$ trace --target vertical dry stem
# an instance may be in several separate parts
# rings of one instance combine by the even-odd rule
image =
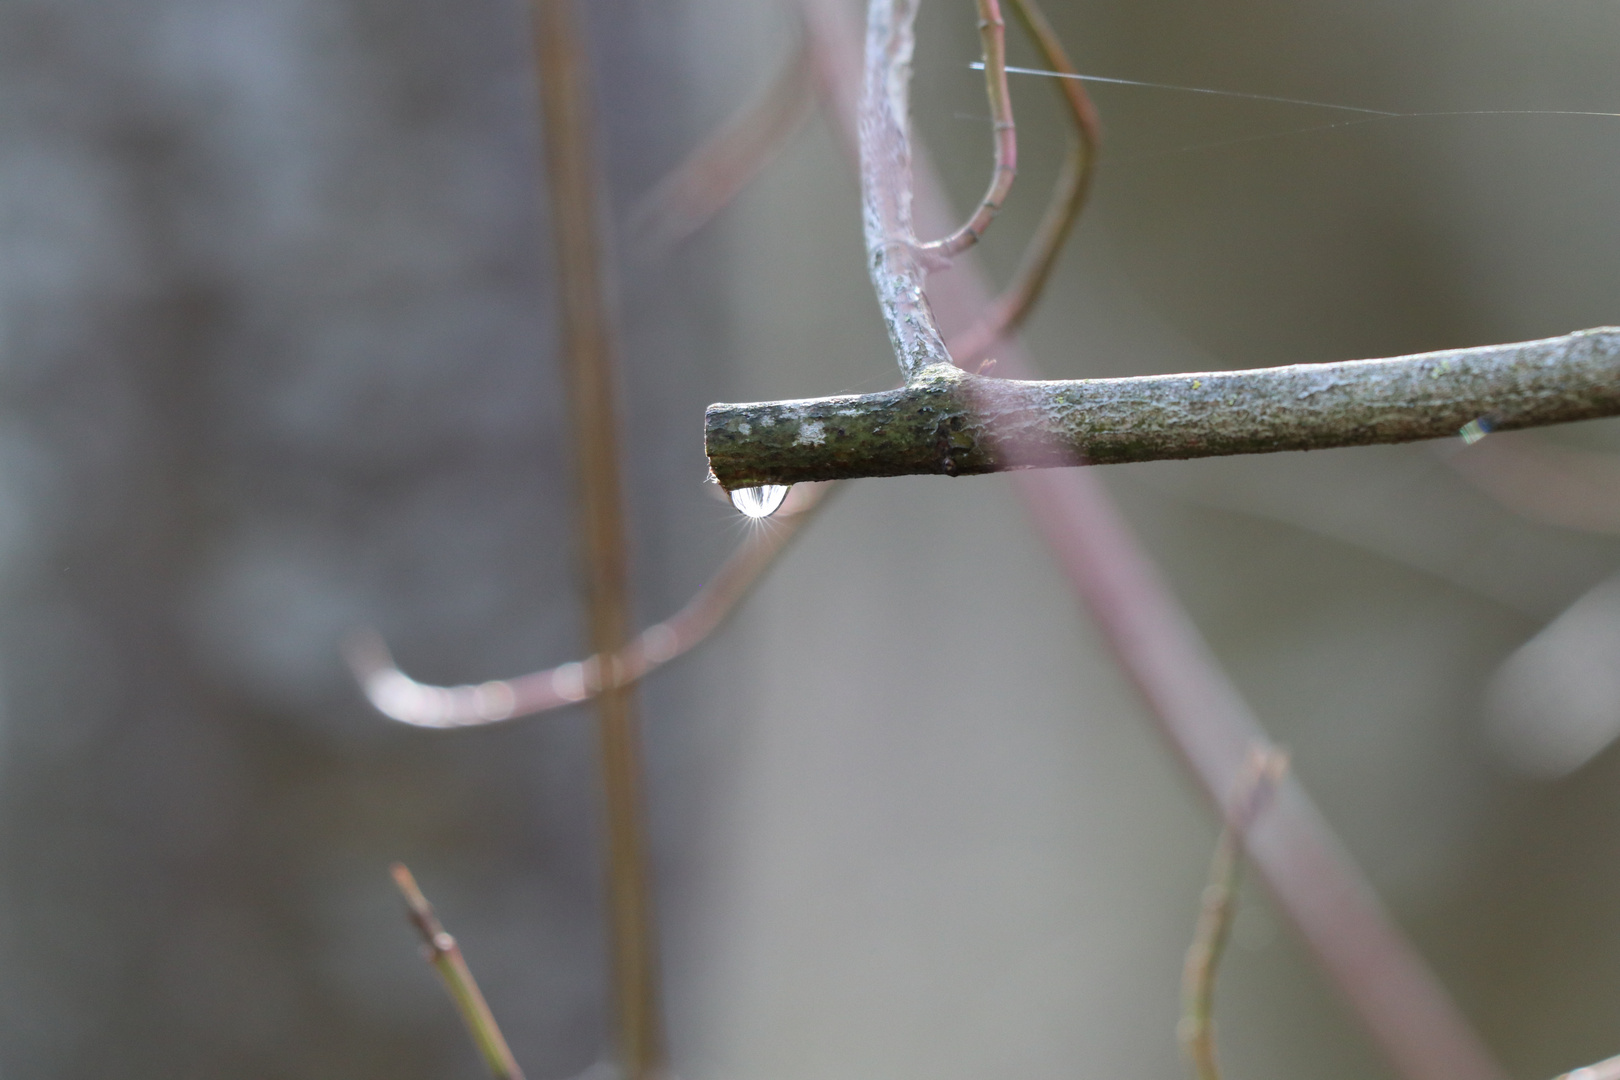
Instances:
[[[476,1046],[496,1080],[525,1080],[494,1018],[453,937],[446,932],[408,869],[400,862],[391,867],[392,876],[408,907],[410,920],[423,938],[426,957],[442,978]]]
[[[577,449],[578,493],[582,509],[582,543],[588,599],[591,652],[614,657],[631,637],[627,558],[619,462],[614,349],[597,240],[596,171],[583,62],[584,41],[574,28],[572,0],[534,0],[536,52],[539,70],[547,176],[561,296],[563,345]],[[664,1073],[665,1057],[640,779],[640,754],[633,685],[611,678],[596,699],[606,811],[609,930],[618,1021],[618,1053],[629,1080],[647,1080]]]

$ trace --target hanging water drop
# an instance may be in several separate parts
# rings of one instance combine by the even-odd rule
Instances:
[[[728,494],[734,507],[749,518],[760,519],[769,517],[779,509],[792,485],[764,485],[732,489]]]

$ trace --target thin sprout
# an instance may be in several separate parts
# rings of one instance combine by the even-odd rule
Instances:
[[[372,631],[355,634],[344,651],[352,672],[374,708],[394,720],[419,727],[445,729],[480,726],[533,715],[592,699],[607,685],[622,686],[638,680],[699,644],[721,625],[817,509],[836,484],[798,484],[768,526],[752,530],[711,579],[675,615],[642,631],[604,666],[598,655],[514,678],[473,685],[441,686],[417,682],[398,668],[382,639]]]
[[[1287,754],[1271,747],[1253,749],[1216,846],[1202,900],[1195,936],[1186,956],[1183,980],[1183,1015],[1177,1033],[1191,1063],[1195,1080],[1222,1080],[1217,1056],[1213,1013],[1216,978],[1236,908],[1241,875],[1243,839],[1289,767]]]
[[[454,938],[446,932],[407,867],[400,862],[390,867],[393,878],[407,905],[410,920],[423,939],[426,958],[440,975],[474,1042],[495,1080],[524,1080],[522,1071],[517,1064],[503,1035]]]
[[[997,0],[977,0],[987,93],[994,126],[994,170],[987,190],[976,210],[965,224],[943,239],[919,245],[919,249],[924,255],[946,260],[974,245],[981,237],[1009,194],[1016,176],[1017,164],[1016,130],[1006,76],[1005,53],[1005,27]]]
[[[1010,283],[970,328],[951,343],[953,355],[959,363],[979,358],[1003,338],[1020,327],[1039,300],[1057,260],[1085,204],[1090,189],[1101,144],[1101,123],[1082,82],[1074,77],[1054,80],[1075,128],[1047,209]],[[1057,34],[1035,0],[1010,0],[1011,7],[1048,67],[1059,73],[1073,75],[1077,72]]]

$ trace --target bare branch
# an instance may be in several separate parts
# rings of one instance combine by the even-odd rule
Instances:
[[[908,124],[909,83],[917,0],[870,0],[863,87],[858,119],[864,227],[869,271],[902,375],[908,379],[933,366],[951,362],[923,289],[925,270],[914,232],[912,213],[912,160]]]
[[[1177,1034],[1191,1062],[1196,1080],[1222,1080],[1216,1050],[1213,1010],[1216,978],[1236,908],[1242,867],[1241,846],[1252,824],[1264,808],[1288,767],[1288,756],[1278,749],[1257,747],[1252,750],[1245,771],[1232,800],[1212,860],[1193,941],[1185,959],[1183,982],[1183,1014]]]
[[[653,247],[670,247],[694,234],[732,200],[787,143],[810,115],[818,97],[814,76],[813,38],[804,32],[789,56],[767,86],[716,129],[667,176],[654,187],[631,214],[630,229],[640,242]]]
[[[1068,469],[1015,472],[1014,481],[1073,590],[1091,611],[1125,672],[1135,681],[1168,744],[1213,802],[1224,800],[1250,747],[1266,741],[1261,726],[1135,539],[1094,472]],[[1285,780],[1277,792],[1274,811],[1250,834],[1248,851],[1274,896],[1391,1063],[1409,1080],[1501,1080],[1502,1072],[1419,955],[1407,943],[1299,783]],[[837,0],[805,0],[832,66],[855,52],[855,34],[844,25]],[[966,313],[982,310],[989,295],[967,258],[936,290],[942,307]],[[1004,369],[1027,379],[1035,368],[1014,337],[1005,342],[1000,356]],[[922,196],[937,207],[945,205],[938,183],[924,170]],[[868,36],[880,40],[887,6],[874,1]],[[863,152],[863,188],[872,173]],[[865,115],[857,131],[866,145]],[[909,223],[909,183],[903,193]],[[905,353],[901,352],[902,371],[910,372]],[[911,171],[907,145],[904,176]]]
[[[425,956],[441,977],[473,1041],[496,1080],[523,1080],[523,1076],[454,938],[445,930],[405,864],[395,863],[391,868],[392,876],[408,907],[410,920],[423,938]]]
[[[1087,199],[1101,143],[1101,124],[1082,82],[1077,78],[1052,79],[1075,127],[1047,209],[1011,281],[973,326],[948,342],[958,364],[980,358],[1003,337],[1020,326],[1038,302],[1055,263]],[[1078,74],[1061,42],[1035,0],[1009,0],[1012,8],[1049,69],[1066,74]]]
[[[1496,431],[1620,414],[1620,329],[1601,328],[1538,341],[1380,359],[1238,371],[1074,381],[1020,381],[982,378],[942,364],[914,376],[906,387],[876,394],[708,408],[705,437],[713,473],[727,488],[763,483],[912,474],[966,475],[1020,468],[1159,460],[1404,442],[1455,435],[1465,424],[1485,418]]]
[[[977,0],[984,72],[994,134],[994,168],[986,193],[967,222],[946,238],[920,245],[925,255],[947,260],[977,243],[1011,191],[1017,173],[1017,154],[1016,131],[1006,74],[1005,55],[1005,28],[997,0]]]
[[[614,344],[596,230],[599,216],[594,196],[599,187],[585,77],[579,68],[588,53],[574,25],[574,0],[534,0],[534,45],[538,68],[551,227],[556,248],[563,345],[571,414],[575,420],[578,490],[592,652],[605,656],[617,655],[631,637],[627,549],[620,470]],[[654,923],[643,820],[639,734],[634,705],[634,684],[608,683],[596,699],[601,771],[606,806],[607,900],[619,1061],[629,1080],[652,1080],[667,1071]]]
[[[603,663],[598,655],[518,677],[472,685],[442,686],[420,683],[399,670],[379,635],[367,632],[353,636],[344,649],[352,671],[373,706],[390,718],[419,727],[446,729],[485,725],[538,714],[594,698],[604,686]],[[835,485],[796,485],[781,509],[748,535],[714,575],[675,615],[644,630],[606,664],[607,675],[617,685],[628,685],[693,648],[720,626],[834,489]]]

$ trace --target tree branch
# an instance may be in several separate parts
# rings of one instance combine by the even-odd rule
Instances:
[[[1262,728],[1132,534],[1095,474],[1085,470],[1023,470],[1012,477],[1072,589],[1090,610],[1124,671],[1136,683],[1169,747],[1213,802],[1225,802],[1250,747],[1266,741]],[[1504,1075],[1422,959],[1402,937],[1366,881],[1298,782],[1286,778],[1275,793],[1273,809],[1245,838],[1248,855],[1330,979],[1349,1001],[1388,1060],[1409,1080],[1499,1080]],[[830,70],[855,53],[855,37],[835,0],[806,0]],[[941,282],[941,307],[964,312],[984,310],[987,293],[969,258]],[[1035,368],[1014,337],[1004,343],[1003,366],[1027,378]],[[945,200],[925,161],[921,174],[922,199],[941,207]],[[874,3],[874,21],[884,16]],[[864,125],[852,125],[864,139]]]
[[[1404,357],[1238,371],[1074,381],[1018,381],[978,377],[944,364],[915,373],[904,388],[874,394],[745,405],[712,405],[706,415],[706,442],[712,473],[724,487],[853,477],[922,474],[968,475],[1021,468],[1159,460],[1402,442],[1451,436],[1472,421],[1485,421],[1493,431],[1529,427],[1620,414],[1620,329],[1600,328],[1539,341],[1437,352]]]

